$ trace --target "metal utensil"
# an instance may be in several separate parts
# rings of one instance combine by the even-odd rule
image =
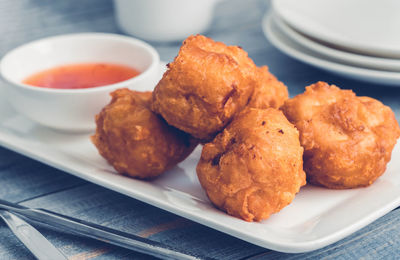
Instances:
[[[17,237],[32,253],[37,259],[42,260],[66,260],[67,258],[56,248],[38,231],[33,227],[23,220],[15,215],[5,210],[0,209],[0,218],[2,218],[11,230]]]
[[[46,224],[58,229],[94,239],[150,255],[164,259],[182,259],[186,260],[191,259],[199,259],[199,258],[180,252],[175,251],[167,246],[163,244],[131,234],[109,228],[85,221],[62,215],[57,213],[42,209],[29,208],[9,202],[0,199],[0,208],[6,209],[17,214],[38,222]]]

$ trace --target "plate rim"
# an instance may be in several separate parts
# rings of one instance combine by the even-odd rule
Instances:
[[[321,32],[315,32],[306,26],[301,26],[290,18],[290,16],[285,14],[285,9],[281,5],[282,1],[278,0],[272,0],[272,8],[289,24],[294,28],[313,38],[318,39],[324,42],[329,43],[333,43],[339,47],[355,52],[357,52],[373,56],[388,57],[395,57],[400,58],[400,49],[398,46],[397,48],[391,44],[388,46],[378,46],[367,44],[367,45],[360,43],[356,41],[352,41],[344,37],[338,38],[328,33],[324,32],[321,39]]]
[[[340,62],[345,62],[350,63],[347,65],[354,65],[362,67],[367,68],[385,71],[400,72],[400,59],[390,59],[386,58],[363,55],[355,53],[349,52],[344,51],[339,49],[331,48],[310,38],[300,33],[293,28],[284,21],[276,12],[272,11],[273,20],[277,26],[278,26],[282,33],[286,34],[286,36],[302,46],[333,59],[337,59]]]
[[[313,53],[313,51],[305,48],[294,42],[291,42],[306,51],[304,52],[300,51],[288,45],[285,41],[280,39],[276,34],[272,28],[274,25],[273,19],[269,12],[267,12],[262,19],[262,29],[264,34],[271,43],[273,45],[278,49],[287,55],[295,59],[318,68],[351,78],[360,80],[365,82],[386,85],[394,87],[400,87],[400,72],[392,72],[369,69],[352,66],[331,61],[328,59],[324,59],[305,53],[307,52]],[[279,33],[288,39],[288,37],[281,32]],[[290,42],[290,39],[286,40]]]

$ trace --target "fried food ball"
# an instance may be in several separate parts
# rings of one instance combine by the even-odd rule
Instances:
[[[125,89],[120,89],[111,93],[112,99],[110,103],[96,116],[96,121],[97,127],[95,135],[91,138],[101,155],[120,173],[139,178],[151,178],[159,175],[165,171],[171,168],[188,156],[197,144],[195,140],[185,133],[168,125],[164,120],[150,110],[152,92],[138,92]]]
[[[198,35],[188,37],[183,43],[177,56],[173,62],[168,65],[168,69],[156,87],[153,93],[153,104],[152,109],[163,117],[169,124],[186,132],[199,139],[210,140],[230,122],[234,116],[244,108],[248,102],[254,88],[254,81],[253,77],[255,65],[253,62],[241,48],[234,46],[227,46],[221,42],[216,42],[204,36]]]
[[[358,97],[350,90],[342,90],[335,86],[321,81],[306,88],[305,93],[299,95],[292,99],[286,101],[282,109],[287,118],[296,126],[300,133],[300,140],[304,150],[304,167],[309,182],[318,185],[334,189],[342,189],[368,186],[385,172],[386,164],[390,161],[392,149],[400,135],[400,128],[391,109],[375,99],[367,97]]]
[[[288,91],[286,86],[281,82],[272,74],[269,71],[267,66],[263,66],[256,69],[256,82],[253,94],[248,105],[249,107],[258,108],[270,108],[268,107],[276,108],[280,108],[288,98]]]
[[[213,204],[229,214],[247,221],[260,221],[279,211],[293,200],[295,195],[306,182],[306,178],[303,169],[303,149],[300,145],[298,132],[295,128],[285,117],[281,111],[272,108],[262,109],[248,108],[243,111],[211,142],[204,145],[200,160],[197,166],[197,173],[201,184]]]

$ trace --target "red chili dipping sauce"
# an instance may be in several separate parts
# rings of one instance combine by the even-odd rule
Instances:
[[[72,89],[89,88],[107,85],[116,83],[127,80],[140,74],[140,72],[134,68],[123,65],[104,63],[83,63],[81,64],[74,64],[55,67],[35,74],[30,76],[22,82],[26,84],[39,87],[61,89]]]

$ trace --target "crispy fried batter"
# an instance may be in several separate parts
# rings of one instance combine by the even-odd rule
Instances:
[[[248,105],[249,107],[258,108],[263,108],[263,109],[271,107],[274,108],[280,108],[288,98],[288,91],[286,86],[281,82],[272,74],[268,70],[268,66],[264,66],[256,69],[256,82],[254,92],[252,96]]]
[[[170,124],[200,139],[207,140],[211,139],[229,123],[235,115],[245,107],[254,89],[254,74],[255,64],[240,47],[228,46],[221,42],[216,42],[204,36],[198,35],[188,37],[184,42],[175,60],[168,65],[169,68],[153,92],[153,104],[152,109],[159,114]]]
[[[248,108],[243,111],[211,142],[204,145],[200,161],[197,166],[197,173],[201,184],[210,199],[216,206],[229,214],[243,219],[247,221],[260,221],[279,211],[291,202],[301,186],[305,184],[305,176],[302,159],[303,149],[300,145],[298,132],[295,128],[284,116],[282,112],[271,108],[263,109]]]
[[[120,173],[139,178],[151,178],[159,175],[165,171],[171,168],[188,156],[197,143],[187,134],[166,124],[166,122],[150,110],[152,92],[141,92],[131,91],[127,89],[120,89],[111,93],[112,100],[96,117],[96,123],[97,125],[96,134],[92,136],[92,141],[96,146],[102,156]]]
[[[282,108],[286,116],[299,130],[301,143],[304,148],[304,168],[307,174],[307,178],[311,183],[335,189],[353,188],[367,186],[373,183],[377,178],[383,174],[390,159],[392,150],[400,134],[400,128],[391,109],[373,98],[365,97],[358,97],[350,90],[342,90],[335,86],[323,82],[319,82],[306,88],[305,92],[286,102]]]

